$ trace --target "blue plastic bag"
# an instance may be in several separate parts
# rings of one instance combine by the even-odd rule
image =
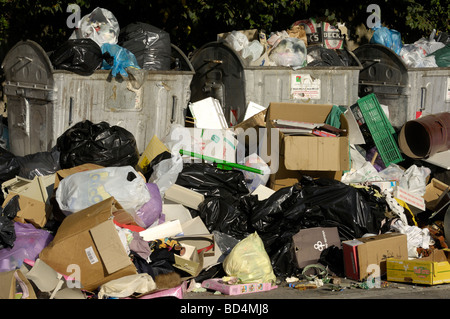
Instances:
[[[383,45],[394,51],[398,55],[403,46],[402,40],[401,39],[401,35],[398,31],[384,27],[374,27],[373,30],[375,31],[370,41],[370,43]]]
[[[124,77],[128,77],[128,72],[127,74],[126,68],[131,67],[138,69],[140,69],[134,54],[128,50],[116,44],[104,43],[101,48],[103,54],[108,53],[113,59],[112,65],[105,60],[103,60],[102,69],[107,70],[112,70],[111,72],[114,77],[119,73]]]

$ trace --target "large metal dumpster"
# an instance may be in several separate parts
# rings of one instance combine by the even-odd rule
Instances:
[[[352,105],[358,100],[358,77],[362,66],[354,54],[349,52],[353,60],[351,66],[308,66],[295,70],[289,67],[279,66],[248,66],[232,48],[224,42],[205,43],[191,58],[191,62],[196,72],[191,84],[191,101],[195,102],[207,97],[213,97],[219,100],[223,108],[226,119],[230,121],[233,115],[238,123],[243,120],[248,103],[253,102],[266,108],[271,102],[292,102],[317,104]]]
[[[376,44],[366,44],[359,47],[353,51],[363,66],[359,76],[359,96],[363,97],[369,94],[374,93],[381,104],[388,106],[389,112],[389,119],[391,123],[395,128],[400,129],[407,121],[416,119],[418,114],[427,115],[450,111],[450,68],[413,68],[409,67],[405,64],[400,56],[390,49],[382,45]]]
[[[10,142],[10,151],[17,156],[50,150],[56,143],[57,138],[70,127],[80,121],[89,120],[95,123],[102,121],[125,128],[135,136],[139,151],[143,152],[153,136],[166,137],[172,123],[184,124],[186,110],[190,97],[190,85],[194,72],[192,65],[182,51],[172,44],[172,57],[179,60],[180,70],[147,70],[143,72],[144,78],[141,87],[133,86],[130,80],[126,79],[111,78],[109,70],[98,70],[89,76],[83,76],[67,71],[54,69],[46,53],[38,43],[28,40],[19,42],[7,54],[2,64],[5,74],[4,92],[7,97],[7,108]]]

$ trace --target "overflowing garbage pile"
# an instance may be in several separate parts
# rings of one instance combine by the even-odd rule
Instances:
[[[238,53],[246,64],[250,66],[287,66],[296,69],[308,66],[350,66],[353,62],[345,46],[348,34],[345,24],[340,23],[335,26],[327,22],[320,22],[311,17],[310,19],[296,21],[286,30],[271,32],[268,37],[263,31],[259,32],[255,30],[237,31],[219,35],[218,40],[226,43]],[[381,26],[375,26],[369,43],[382,45],[392,50],[399,55],[407,66],[413,68],[436,67],[448,67],[450,63],[449,55],[450,49],[450,41],[447,33],[434,31],[428,38],[422,38],[410,44],[403,44],[400,33],[396,30]]]
[[[362,285],[374,285],[381,280],[430,285],[449,283],[450,206],[448,162],[440,166],[427,162],[432,156],[450,153],[450,112],[444,112],[406,122],[399,133],[394,130],[373,93],[348,106],[272,102],[267,108],[248,115],[245,121],[229,128],[213,98],[189,104],[195,125],[172,124],[166,136],[152,136],[144,152],[139,151],[134,134],[124,127],[103,122],[80,121],[63,132],[49,151],[17,156],[1,145],[0,152],[0,298],[63,299],[150,299],[162,297],[183,298],[186,292],[209,291],[232,295],[269,291],[287,283],[300,290],[320,287],[329,283],[336,285],[344,277]],[[81,20],[81,26],[61,48],[49,55],[55,67],[86,75],[101,68],[126,77],[140,69],[167,69],[172,63],[163,52],[168,48],[167,42],[153,52],[147,45],[157,39],[167,39],[165,34],[149,25],[132,24],[119,32],[115,18],[110,12],[98,8]],[[335,27],[311,19],[294,22],[289,30],[272,34],[267,40],[262,33],[246,45],[247,35],[236,31],[221,37],[232,46],[241,45],[241,56],[253,65],[268,63],[293,67],[345,65],[348,61],[340,34]],[[434,263],[438,263],[446,271],[434,273]],[[357,131],[362,142],[353,143]],[[327,32],[318,37],[318,26]],[[327,39],[334,32],[339,38]]]
[[[104,123],[95,124],[84,120],[61,134],[53,150],[19,157],[1,148],[2,210],[0,228],[1,247],[0,251],[1,269],[3,298],[154,298],[164,296],[183,298],[183,293],[200,289],[234,294],[246,287],[248,293],[276,289],[280,284],[293,278],[308,279],[308,285],[318,285],[326,279],[344,277],[363,283],[371,273],[367,264],[378,267],[380,276],[397,281],[410,281],[396,264],[429,261],[430,265],[438,258],[446,260],[448,244],[449,186],[437,178],[439,172],[424,165],[401,167],[401,162],[378,166],[362,148],[350,147],[351,168],[338,178],[318,177],[312,172],[294,173],[296,178],[283,186],[280,171],[271,172],[268,164],[255,154],[241,162],[223,160],[230,141],[239,144],[237,136],[220,145],[218,154],[208,157],[205,144],[221,141],[220,134],[214,130],[215,138],[208,138],[209,130],[175,125],[169,135],[161,139],[154,136],[143,153],[139,155],[131,134],[122,128]],[[346,120],[334,108],[333,123],[344,139]],[[283,122],[270,120],[277,107],[271,104],[267,121],[278,126]],[[284,138],[304,138],[281,128]],[[195,131],[201,131],[200,140],[194,138]],[[16,282],[24,283],[19,290],[14,289]],[[423,275],[413,280],[422,283]],[[321,139],[333,139],[322,134]]]
[[[98,7],[90,13],[84,16],[75,30],[66,42],[49,54],[50,60],[56,69],[68,70],[83,75],[90,75],[96,70],[111,70],[111,74],[115,77],[119,74],[125,78],[130,74],[136,77],[136,70],[170,70],[173,66],[171,58],[171,46],[170,35],[166,32],[149,24],[141,23],[133,23],[121,28],[113,13],[106,9]]]
[[[243,59],[247,66],[287,66],[296,69],[308,66],[349,66],[354,64],[349,52],[345,48],[345,38],[347,30],[344,25],[334,26],[327,22],[319,22],[312,18],[310,19],[294,21],[288,29],[279,31],[271,32],[268,36],[265,32],[256,30],[238,31],[233,31],[229,33],[219,35],[218,40],[223,41],[236,51]]]

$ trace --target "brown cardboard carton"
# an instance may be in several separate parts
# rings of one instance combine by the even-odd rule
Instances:
[[[433,178],[430,183],[426,186],[426,190],[423,197],[425,201],[426,208],[430,210],[435,211],[442,207],[446,205],[446,204],[450,199],[450,186],[442,182],[437,179]]]
[[[52,242],[40,253],[39,258],[59,273],[69,276],[72,275],[72,265],[76,265],[80,268],[79,279],[83,288],[87,290],[95,290],[102,284],[110,280],[137,273],[136,269],[128,256],[112,221],[113,212],[122,209],[115,198],[111,197],[101,202],[81,211],[68,216],[63,220]]]
[[[11,271],[5,272],[0,272],[0,299],[36,299],[36,296],[32,286],[28,280],[20,270],[16,269]],[[16,287],[18,283],[21,291],[17,291]]]
[[[24,223],[32,223],[36,228],[40,228],[44,227],[51,214],[52,208],[49,199],[52,195],[52,191],[54,178],[54,174],[46,176],[36,176],[32,181],[18,176],[2,184],[2,190],[5,196],[3,207],[15,196],[19,195],[19,203],[20,209],[17,213],[15,220]]]
[[[342,242],[344,261],[345,274],[347,278],[355,280],[362,280],[366,278],[379,266],[379,276],[386,276],[386,259],[391,258],[408,259],[407,242],[407,237],[405,234],[395,233],[388,233],[375,236],[370,236]]]
[[[274,124],[274,120],[285,120],[314,123],[325,123],[333,105],[313,104],[289,103],[280,102],[278,103],[271,103],[268,108],[266,119],[267,133],[271,135],[271,130],[275,130],[279,131],[280,141],[280,156],[284,161],[286,169],[291,170],[314,171],[347,171],[350,167],[349,151],[348,124],[346,118],[343,114],[340,115],[341,129],[347,131],[338,137],[327,137],[303,135],[288,135],[281,132]],[[268,135],[268,144],[271,140]],[[269,152],[272,148],[269,144]]]

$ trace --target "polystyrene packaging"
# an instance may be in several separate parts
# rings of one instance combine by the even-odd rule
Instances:
[[[89,207],[106,199],[112,196],[117,200],[122,207],[134,217],[136,213],[144,204],[150,200],[150,194],[144,178],[131,166],[124,166],[120,167],[108,167],[99,169],[80,172],[70,175],[62,180],[56,191],[56,199],[62,212],[67,216]]]

